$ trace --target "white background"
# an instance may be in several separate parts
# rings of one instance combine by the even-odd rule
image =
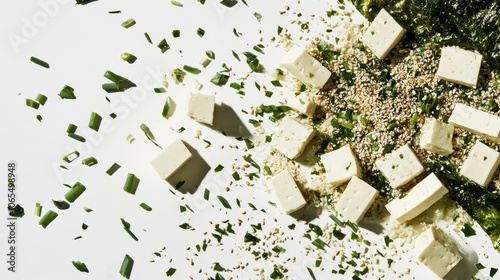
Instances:
[[[247,121],[251,116],[241,111],[263,103],[277,103],[285,97],[276,93],[271,100],[253,86],[254,81],[274,90],[269,81],[283,50],[272,44],[265,48],[266,55],[258,55],[269,73],[253,75],[246,85],[246,96],[242,97],[229,87],[217,88],[208,81],[225,63],[234,70],[230,83],[250,72],[241,53],[252,49],[262,36],[265,45],[274,36],[278,25],[288,28],[297,44],[305,46],[308,42],[298,41],[299,37],[312,38],[320,28],[318,22],[312,22],[309,35],[299,32],[298,25],[290,22],[297,17],[292,12],[301,11],[308,20],[311,14],[322,15],[331,7],[328,1],[249,1],[250,8],[241,3],[230,9],[210,0],[203,5],[193,0],[183,0],[184,7],[175,7],[165,0],[139,1],[98,1],[85,6],[74,5],[74,0],[0,1],[0,75],[1,79],[0,128],[2,133],[0,161],[4,167],[9,159],[18,162],[18,201],[25,209],[26,215],[18,221],[18,272],[6,274],[4,264],[0,266],[2,279],[121,279],[118,273],[124,254],[129,254],[136,260],[131,279],[164,279],[166,270],[171,267],[177,268],[174,279],[205,278],[197,272],[201,267],[213,277],[210,267],[214,261],[230,268],[240,262],[250,262],[246,269],[222,274],[243,279],[256,279],[253,268],[263,267],[267,277],[274,266],[270,261],[254,263],[251,254],[243,250],[243,235],[250,226],[265,219],[264,230],[279,226],[283,228],[296,221],[268,204],[272,199],[262,182],[251,188],[235,183],[226,194],[231,180],[231,165],[245,154],[241,149],[230,149],[229,144],[244,147],[244,143],[236,140],[237,136],[250,137],[254,129]],[[193,174],[183,173],[182,179],[188,178],[183,192],[170,193],[172,187],[159,179],[148,163],[160,150],[143,136],[139,127],[143,122],[150,127],[160,145],[165,146],[177,136],[185,140],[203,157]],[[202,93],[215,93],[217,102],[228,105],[218,107],[214,129],[197,123],[185,116],[183,108],[187,92],[196,91],[196,78],[203,86]],[[198,67],[207,50],[213,50],[217,58],[196,77],[188,73],[184,85],[176,85],[171,81],[166,94],[155,94],[152,88],[161,86],[162,75],[185,64]],[[238,233],[224,238],[222,247],[211,246],[205,254],[193,258],[194,246],[205,238],[203,232],[213,233],[213,223],[230,220],[234,223],[240,217],[245,225],[234,229]],[[288,266],[290,279],[310,279],[306,267],[312,267],[317,254],[305,255],[303,248],[308,239],[293,243],[286,254],[297,256],[296,264]],[[491,266],[500,264],[500,258],[485,235],[481,232],[470,240],[477,252],[487,275]],[[103,75],[107,69],[131,79],[139,86],[123,93],[107,94],[101,88],[101,84],[107,82]],[[52,204],[51,199],[62,199],[67,190],[62,184],[73,184],[78,180],[88,189],[67,211],[57,210]],[[436,277],[414,260],[411,251],[396,266],[397,272],[409,267],[416,279]],[[49,209],[56,210],[60,216],[46,229],[41,228],[33,212],[36,201],[43,205],[43,213]],[[128,173],[135,173],[141,180],[137,193],[133,196],[121,190]],[[24,105],[26,98],[34,99],[39,92],[49,97],[46,105],[34,110]],[[68,171],[59,168],[62,156],[75,150],[81,151],[81,158],[68,166]],[[78,133],[86,136],[87,142],[83,144],[67,137],[65,131],[70,122],[78,125]],[[86,126],[92,110],[105,118],[98,134]],[[167,95],[178,105],[169,121],[163,118],[161,113]],[[77,100],[62,100],[57,95],[65,84],[74,87]],[[128,221],[140,241],[133,241],[122,228],[120,217]],[[130,66],[118,56],[125,51],[135,54],[139,59]],[[80,273],[71,264],[72,259],[84,262],[90,270],[89,274]],[[88,156],[95,156],[100,163],[92,167],[82,166],[79,160]],[[0,253],[5,257],[7,230],[0,227]],[[28,61],[33,55],[50,63],[50,69],[44,69]],[[233,210],[224,210],[214,196],[221,194],[232,204]],[[164,37],[172,48],[163,55],[155,45]],[[114,161],[123,167],[111,177],[104,173]],[[332,278],[329,267],[322,271],[314,269],[317,279]],[[6,194],[1,196],[0,217],[6,217]],[[133,17],[137,25],[127,29],[120,26],[123,21]],[[301,221],[294,233],[299,240],[307,226]],[[250,211],[248,201],[268,212],[241,213]],[[205,175],[199,188],[190,187],[196,176]],[[195,212],[179,213],[179,205],[189,204]],[[366,232],[366,236],[378,244],[384,237]],[[196,231],[186,231],[177,226],[185,222],[195,227]],[[147,212],[138,207],[142,201],[153,207],[153,212]],[[204,188],[211,189],[210,203],[203,199]],[[328,212],[313,222],[322,225],[327,221]],[[198,27],[205,29],[206,34],[202,39],[195,34]],[[175,29],[181,30],[181,38],[173,38],[170,32]],[[131,144],[125,140],[129,132],[137,139]],[[143,32],[148,32],[155,44],[147,43]],[[218,174],[213,169],[220,163],[226,168]],[[253,15],[254,11],[263,15],[260,24]],[[291,12],[279,15],[286,5],[291,6]],[[193,138],[197,129],[203,131],[200,139]],[[242,62],[236,61],[230,50],[239,54]],[[238,39],[233,33],[233,27],[243,34]],[[166,246],[161,258],[153,255]],[[255,148],[252,152],[255,159],[262,158]],[[191,267],[185,257],[194,259],[195,265]],[[4,182],[7,171],[5,167],[0,173]],[[82,210],[83,206],[94,209],[90,214]],[[241,209],[236,206],[235,198],[242,200]],[[114,120],[108,117],[112,111],[119,116]],[[203,139],[209,140],[213,146],[206,148]],[[38,113],[44,118],[40,124],[35,117]],[[175,131],[182,126],[187,130],[180,134]],[[86,231],[81,229],[82,222],[90,226]],[[121,10],[122,14],[108,14],[112,10]],[[387,278],[395,278],[388,270]],[[229,136],[221,135],[222,128]]]

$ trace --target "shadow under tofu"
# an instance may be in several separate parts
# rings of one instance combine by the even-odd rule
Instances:
[[[176,190],[185,194],[188,193],[193,194],[197,189],[205,177],[211,169],[207,162],[203,159],[196,149],[187,143],[183,141],[183,142],[192,155],[191,159],[190,159],[176,172],[170,177],[166,180],[172,187],[176,188]],[[182,183],[181,187],[179,185]]]
[[[380,221],[375,221],[367,219],[362,219],[358,224],[359,227],[372,232],[378,235],[379,235],[383,234],[384,228],[380,223]]]
[[[295,211],[290,214],[289,215],[297,220],[304,221],[304,222],[308,223],[319,217],[322,211],[322,208],[318,207],[313,203],[309,204],[307,204],[303,207]]]
[[[249,138],[251,135],[250,131],[249,131],[241,120],[231,106],[230,106],[223,103],[219,104],[215,104],[214,113],[214,118],[213,129],[222,133],[230,137],[235,137]]]
[[[478,263],[478,257],[476,253],[473,248],[466,244],[462,238],[459,242],[456,238],[458,237],[447,235],[457,246],[459,252],[463,259],[451,270],[442,278],[448,280],[467,279],[471,279],[477,274],[478,270],[475,264]]]
[[[296,162],[302,165],[311,167],[319,161],[319,157],[316,154],[317,151],[313,148],[317,146],[321,143],[321,138],[317,134],[306,146],[304,150],[301,154],[300,156],[295,159]]]

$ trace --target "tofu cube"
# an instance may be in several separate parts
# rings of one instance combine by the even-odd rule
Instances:
[[[169,145],[160,152],[160,154],[151,161],[151,164],[160,177],[164,180],[168,179],[172,175],[176,172],[192,157],[191,153],[185,145],[182,140],[177,139]]]
[[[297,79],[303,83],[313,88],[322,88],[329,79],[331,75],[331,72],[312,56],[295,44],[285,55],[280,62],[280,66],[284,68]]]
[[[460,170],[460,174],[466,177],[480,185],[484,187],[488,185],[499,166],[500,162],[500,153],[477,140],[475,144],[472,148],[467,158],[463,164]]]
[[[309,97],[303,96],[297,96],[289,100],[287,105],[299,113],[302,114],[306,115],[311,118],[313,117],[316,109],[317,105],[308,98]]]
[[[362,38],[363,43],[367,47],[380,59],[384,59],[392,49],[401,39],[406,31],[405,29],[400,26],[388,12],[383,8],[377,15],[371,24],[366,31]]]
[[[455,106],[451,115],[449,118],[448,122],[456,126],[473,133],[479,135],[484,136],[493,141],[500,143],[500,117],[494,115],[471,107],[461,103],[457,103]]]
[[[447,156],[453,152],[452,140],[454,129],[453,125],[443,123],[438,120],[434,118],[431,118],[426,120],[421,130],[420,147],[425,150],[438,154]]]
[[[303,207],[307,203],[303,197],[301,192],[292,176],[287,169],[274,176],[271,180],[271,184],[281,207],[286,214],[289,214]]]
[[[478,76],[481,65],[482,56],[480,54],[462,49],[458,47],[453,46],[451,47],[443,47],[441,50],[441,56],[436,76],[440,79],[471,87],[476,87]]]
[[[407,183],[420,174],[424,171],[424,168],[408,144],[407,144],[394,151],[383,159],[376,160],[375,164],[379,170],[383,173],[384,177],[388,180],[391,187],[396,188],[400,187]]]
[[[417,217],[445,195],[448,191],[446,187],[441,182],[433,172],[416,185],[402,198],[397,198],[393,200],[386,205],[386,209],[391,213],[391,218],[395,219],[399,224]]]
[[[213,125],[213,121],[215,104],[215,96],[195,93],[190,93],[188,99],[186,108],[188,116],[192,118],[201,123],[204,123],[209,125]]]
[[[462,260],[462,256],[460,255],[456,245],[447,237],[445,233],[440,230],[439,228],[431,227],[418,236],[415,241],[415,250],[418,260],[424,264],[435,274],[439,277],[442,278],[454,267]]]
[[[357,224],[361,220],[376,198],[379,192],[368,184],[356,176],[353,176],[347,186],[336,206],[335,209],[347,219],[352,222]]]
[[[278,151],[290,159],[294,159],[298,157],[304,150],[307,145],[315,135],[315,131],[313,127],[301,123],[291,117],[287,116],[282,119],[282,120],[273,136],[272,145],[273,149]]]
[[[350,180],[354,176],[361,177],[361,169],[357,159],[350,147],[349,144],[347,144],[338,149],[320,156],[321,161],[324,165],[326,176],[326,181],[333,186],[337,186]]]

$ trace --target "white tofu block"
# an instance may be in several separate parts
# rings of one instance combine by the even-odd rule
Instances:
[[[291,174],[286,170],[284,170],[277,175],[272,178],[271,181],[274,191],[281,207],[286,214],[289,214],[303,207],[307,203],[303,197],[301,192]]]
[[[394,151],[383,159],[376,160],[375,164],[379,170],[383,173],[384,177],[388,180],[391,187],[396,188],[404,185],[423,172],[424,168],[408,144],[407,144]]]
[[[420,147],[425,150],[438,154],[447,156],[453,152],[452,140],[454,129],[453,125],[443,123],[438,120],[434,118],[431,118],[426,120],[421,130]]]
[[[167,179],[176,172],[192,157],[191,153],[185,145],[182,140],[177,139],[169,145],[160,152],[160,154],[151,161],[151,164],[160,177],[165,180]]]
[[[435,274],[439,277],[442,278],[454,267],[462,260],[462,256],[459,253],[457,247],[439,228],[431,227],[418,236],[415,241],[415,250],[418,260],[424,264]]]
[[[387,55],[392,49],[401,39],[406,31],[405,29],[400,26],[388,12],[384,9],[382,9],[375,18],[364,34],[362,38],[363,43],[367,47],[380,59],[384,59]]]
[[[199,122],[211,125],[213,124],[214,111],[215,105],[215,96],[211,95],[200,94],[194,93],[190,93],[188,99],[186,108],[188,116],[189,116]]]
[[[386,205],[386,209],[391,213],[391,218],[395,219],[399,224],[412,219],[421,214],[448,192],[447,188],[444,186],[434,173],[432,173],[416,185],[402,198],[398,198],[393,200]]]
[[[467,158],[463,164],[460,170],[460,174],[466,177],[480,185],[484,187],[488,185],[499,166],[500,162],[500,153],[477,140],[475,144],[472,148]]]
[[[457,103],[454,108],[452,113],[448,121],[450,123],[465,130],[469,131],[475,134],[484,136],[493,141],[500,143],[500,117],[471,107],[461,103]]]
[[[290,159],[294,159],[298,157],[303,151],[307,145],[315,135],[315,131],[313,127],[301,123],[291,117],[287,116],[282,119],[282,120],[273,136],[272,145],[273,149],[278,151]]]
[[[376,198],[379,192],[368,184],[356,176],[353,176],[347,186],[336,206],[335,209],[347,219],[353,223],[357,223],[361,220]]]
[[[280,66],[284,68],[297,79],[303,83],[311,87],[316,88],[322,88],[331,76],[331,72],[312,56],[295,44],[285,55],[280,62]]]
[[[454,47],[443,47],[441,50],[441,56],[436,76],[441,79],[470,87],[476,87],[478,76],[481,65],[482,56],[480,54],[452,46]]]
[[[308,98],[309,97],[303,96],[297,96],[293,98],[292,98],[288,101],[287,105],[299,113],[302,114],[306,115],[311,118],[313,117],[316,109],[317,105]]]
[[[357,159],[348,143],[340,148],[331,152],[324,154],[320,156],[321,161],[325,169],[326,177],[326,181],[333,186],[337,186],[350,180],[354,176],[361,177],[361,169]]]

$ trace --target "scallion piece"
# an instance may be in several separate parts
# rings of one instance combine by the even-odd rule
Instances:
[[[150,44],[154,44],[153,43],[148,33],[146,32],[145,31],[144,35],[147,40]]]
[[[223,0],[219,2],[221,3],[219,4],[221,4],[229,8],[230,8],[237,4],[239,2],[236,0]]]
[[[133,174],[131,173],[130,172],[127,176],[127,178],[124,186],[123,189],[127,192],[134,195],[138,187],[140,180],[140,179]]]
[[[134,260],[127,254],[126,254],[122,262],[122,263],[119,273],[124,277],[128,279],[130,279],[130,277],[132,270],[134,262]]]
[[[170,267],[172,268],[169,268],[166,272],[166,276],[168,277],[173,276],[176,271],[176,268]]]
[[[91,115],[88,126],[92,129],[96,131],[96,133],[99,129],[102,119],[102,118],[98,113],[94,112],[92,112]]]
[[[84,142],[86,142],[86,139],[82,136],[72,133],[68,133],[68,135],[69,137],[74,139],[83,143]]]
[[[227,83],[229,79],[229,75],[226,75],[219,72],[217,72],[213,78],[209,81],[215,85],[219,86],[223,86]]]
[[[197,30],[197,34],[199,37],[203,37],[205,33],[205,30],[199,27]]]
[[[72,162],[79,157],[80,153],[76,150],[66,155],[62,158],[65,162],[70,163]]]
[[[133,143],[135,141],[135,137],[131,134],[128,134],[126,138],[126,139],[129,143]]]
[[[260,242],[260,238],[257,237],[248,232],[246,232],[246,234],[244,236],[244,242],[247,243],[256,243]]]
[[[211,62],[212,61],[208,58],[204,58],[200,61],[200,65],[204,68],[206,68]]]
[[[223,167],[220,163],[214,170],[214,172],[217,172],[215,173],[222,171],[224,169],[224,165]]]
[[[162,111],[162,116],[167,119],[168,119],[170,111],[171,105],[171,99],[172,98],[168,97],[167,98]]]
[[[145,136],[154,144],[161,149],[163,148],[157,144],[156,141],[154,134],[151,131],[148,126],[143,123],[143,124],[140,125],[140,129],[144,132]]]
[[[43,119],[41,115],[37,115],[36,118],[40,123]]]
[[[170,49],[170,47],[167,42],[166,39],[162,39],[158,44],[158,48],[160,48],[161,52],[164,53],[168,50]]]
[[[31,61],[36,64],[40,66],[48,69],[49,67],[50,69],[50,65],[46,62],[40,59],[33,56],[30,57],[30,61]]]
[[[129,28],[137,23],[136,22],[133,18],[131,18],[127,20],[123,22],[122,22],[121,26],[125,28]]]
[[[32,108],[34,109],[38,109],[40,104],[34,100],[30,99],[26,99],[26,102],[25,102],[27,106]]]
[[[74,124],[69,124],[66,131],[68,133],[75,133],[77,129],[77,126]]]
[[[136,241],[138,241],[138,239],[134,233],[130,230],[130,223],[129,223],[125,220],[122,218],[119,219],[121,220],[123,227],[124,225],[124,230]]]
[[[208,201],[210,196],[210,190],[206,189],[204,191],[204,196],[203,194],[204,199]]]
[[[119,10],[114,10],[112,11],[108,11],[109,14],[118,14],[122,12]]]
[[[222,196],[218,195],[217,197],[223,206],[227,209],[232,209],[232,208],[228,201]]]
[[[98,163],[97,159],[96,159],[93,157],[90,157],[86,158],[82,160],[82,164],[85,165],[89,166],[89,167],[97,164]]]
[[[114,83],[118,85],[120,85],[130,80],[117,74],[111,71],[107,70],[103,76],[110,80]]]
[[[172,35],[175,39],[176,38],[180,37],[180,30],[174,30],[172,31]]]
[[[88,273],[89,271],[85,264],[79,261],[72,261],[72,263],[76,269],[80,271],[81,272],[83,272]]]
[[[70,208],[70,206],[66,201],[62,200],[52,200],[54,205],[59,209],[61,210],[65,210]]]
[[[152,208],[147,204],[143,202],[140,204],[140,208],[141,207],[145,210],[149,212],[150,211],[152,211]]]
[[[48,211],[47,211],[41,219],[40,218],[39,225],[40,225],[44,228],[46,228],[56,217],[57,219],[58,214],[55,212],[51,210],[50,210]]]
[[[111,176],[120,168],[122,167],[118,164],[116,163],[112,163],[114,164],[110,166],[106,172],[109,176]]]
[[[204,53],[206,53],[207,57],[213,60],[215,59],[215,53],[213,51],[209,50],[208,50]]]
[[[137,59],[137,57],[132,54],[128,53],[129,52],[125,52],[120,55],[121,59],[129,63],[129,64],[133,64]]]
[[[65,199],[69,202],[73,203],[86,189],[84,185],[78,182],[77,181],[65,195]]]
[[[41,204],[37,202],[35,205],[35,212],[34,210],[35,216],[40,217],[41,215],[42,208]]]
[[[115,92],[120,90],[119,86],[117,84],[113,83],[106,83],[102,84],[102,89],[106,91],[107,92]]]
[[[67,85],[66,84],[60,92],[59,96],[63,99],[76,99],[76,97],[74,93],[74,88],[71,87]]]
[[[197,68],[186,65],[183,66],[183,70],[184,70],[189,73],[197,75],[198,74],[202,71],[201,70]]]
[[[48,98],[46,98],[48,97],[44,95],[40,93],[39,93],[36,98],[35,100],[40,104],[43,106],[43,104],[44,106],[46,102]]]
[[[178,1],[172,0],[171,3],[172,5],[180,7],[183,7],[183,4],[182,3]]]

